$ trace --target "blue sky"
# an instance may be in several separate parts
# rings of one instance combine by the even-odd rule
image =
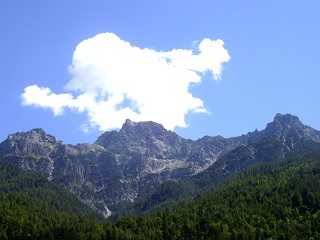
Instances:
[[[159,122],[186,138],[197,139],[205,135],[231,137],[262,129],[271,121],[276,113],[289,113],[299,116],[302,122],[320,130],[319,92],[320,54],[320,1],[315,1],[181,1],[78,1],[2,0],[0,4],[0,75],[1,79],[0,98],[1,117],[0,122],[0,141],[5,140],[8,134],[39,127],[66,143],[93,143],[101,133],[121,126],[126,117],[136,120],[151,120]]]

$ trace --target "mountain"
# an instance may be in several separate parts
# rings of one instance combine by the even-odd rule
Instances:
[[[320,154],[320,142],[319,140],[320,132],[308,126],[302,124],[298,117],[287,114],[285,115],[277,114],[272,122],[268,124],[264,130],[251,132],[238,138],[232,138],[242,143],[230,150],[230,149],[220,156],[216,162],[206,169],[189,177],[174,182],[170,181],[166,182],[146,196],[118,211],[112,218],[116,220],[124,216],[137,216],[142,213],[151,213],[166,208],[176,202],[188,197],[195,196],[200,193],[208,190],[237,173],[241,172],[253,165],[263,162],[274,162],[281,161],[286,158],[296,156],[302,156],[312,154]],[[203,139],[214,139],[218,137],[206,137],[197,141],[203,141]]]
[[[137,218],[125,217],[113,223],[111,221],[101,222],[93,218],[92,210],[80,203],[76,197],[46,180],[40,173],[24,170],[12,164],[0,163],[0,239],[129,239],[293,239],[320,239],[320,155],[287,158],[281,161],[271,162],[257,164],[237,174],[208,191],[174,205],[165,211],[162,210],[149,216],[141,215]]]
[[[127,119],[119,131],[112,131],[103,133],[94,144],[79,144],[75,145],[65,144],[39,128],[23,133],[10,134],[7,139],[0,144],[0,155],[3,161],[13,163],[23,168],[43,172],[50,181],[68,189],[91,207],[108,217],[116,205],[127,202],[133,202],[138,199],[157,189],[161,184],[169,180],[194,179],[202,179],[202,175],[206,176],[207,182],[200,180],[194,180],[194,184],[201,188],[205,185],[209,186],[234,173],[246,168],[256,162],[270,160],[274,158],[281,159],[292,154],[306,154],[313,148],[317,149],[320,141],[320,132],[308,126],[302,124],[298,117],[287,114],[277,114],[272,122],[262,131],[255,131],[238,137],[228,138],[206,136],[195,141],[183,138],[171,131],[166,130],[159,124],[152,122],[133,122]]]
[[[86,230],[91,227],[93,222],[99,221],[103,221],[104,217],[79,200],[75,195],[49,181],[40,173],[32,171],[24,170],[14,164],[0,162],[0,210],[1,214],[0,221],[0,239],[84,239],[85,234],[92,237],[93,233],[86,233]],[[95,239],[87,237],[86,239]]]
[[[280,161],[287,157],[312,154],[313,153],[320,153],[320,132],[308,126],[302,124],[298,117],[289,114],[283,115],[278,113],[275,117],[273,122],[267,124],[267,126],[264,130],[251,132],[244,136],[246,143],[233,149],[219,158],[217,162],[204,171],[194,176],[190,177],[190,181],[197,182],[198,187],[202,188],[206,188],[215,184],[228,177],[236,172],[240,172],[252,165],[261,162],[267,162]],[[204,179],[208,180],[210,177],[211,184],[202,180]]]
[[[118,220],[108,232],[110,239],[114,239],[115,233],[126,232],[126,239],[319,239],[320,231],[320,155],[315,155],[287,158],[281,161],[271,162],[263,162],[250,167],[218,185],[212,189],[195,197],[186,199],[178,204],[173,205],[165,211],[158,211],[149,216],[141,215],[136,218],[127,217]]]

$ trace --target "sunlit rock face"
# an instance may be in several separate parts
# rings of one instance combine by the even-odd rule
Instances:
[[[233,150],[240,146],[250,146],[251,155],[257,158],[265,151],[269,151],[265,144],[261,144],[267,137],[272,137],[280,141],[279,148],[279,156],[285,157],[286,153],[295,149],[295,144],[299,143],[300,139],[320,142],[320,132],[302,124],[297,116],[277,114],[272,122],[262,131],[255,131],[238,137],[228,138],[206,136],[196,141],[185,139],[173,132],[165,129],[162,125],[152,122],[133,122],[127,119],[119,131],[112,131],[103,133],[94,144],[88,144],[66,145],[41,129],[35,129],[22,133],[10,134],[7,139],[0,144],[0,153],[2,161],[11,162],[24,168],[44,173],[48,179],[68,189],[75,194],[84,202],[102,213],[107,217],[111,214],[109,208],[120,202],[127,201],[132,201],[147,194],[166,180],[175,180],[187,178],[203,171],[214,164],[219,158],[229,153],[236,154]],[[234,156],[235,160],[240,156]],[[260,149],[260,145],[265,147]]]
[[[38,155],[45,156],[49,154],[50,152],[58,143],[55,137],[51,135],[45,133],[44,129],[38,128],[24,133],[20,133],[10,134],[5,141],[1,143],[0,148],[0,154],[10,154],[24,156]]]

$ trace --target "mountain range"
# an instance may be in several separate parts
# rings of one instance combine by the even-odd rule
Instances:
[[[33,129],[27,132],[20,132],[9,135],[7,139],[0,144],[0,161],[12,163],[22,168],[43,173],[48,180],[68,189],[84,202],[107,217],[111,215],[111,210],[124,203],[137,201],[157,190],[161,185],[169,180],[178,181],[190,181],[200,189],[206,189],[226,178],[258,162],[277,161],[293,155],[304,155],[315,151],[320,152],[320,132],[302,123],[299,118],[290,114],[276,114],[273,121],[267,124],[266,128],[260,131],[256,130],[241,136],[228,138],[217,136],[205,136],[197,140],[192,140],[183,138],[171,131],[166,130],[163,126],[154,122],[134,122],[127,119],[119,131],[109,131],[104,133],[92,144],[65,144],[46,132],[42,128]]]

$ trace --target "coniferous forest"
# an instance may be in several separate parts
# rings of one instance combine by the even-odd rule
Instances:
[[[136,217],[125,217],[115,221],[105,220],[79,201],[75,196],[48,181],[38,173],[26,171],[7,163],[0,163],[0,239],[320,239],[320,155],[310,155],[309,156],[288,158],[279,162],[260,163],[245,170],[222,182],[210,190],[193,197],[169,204],[150,213]]]

